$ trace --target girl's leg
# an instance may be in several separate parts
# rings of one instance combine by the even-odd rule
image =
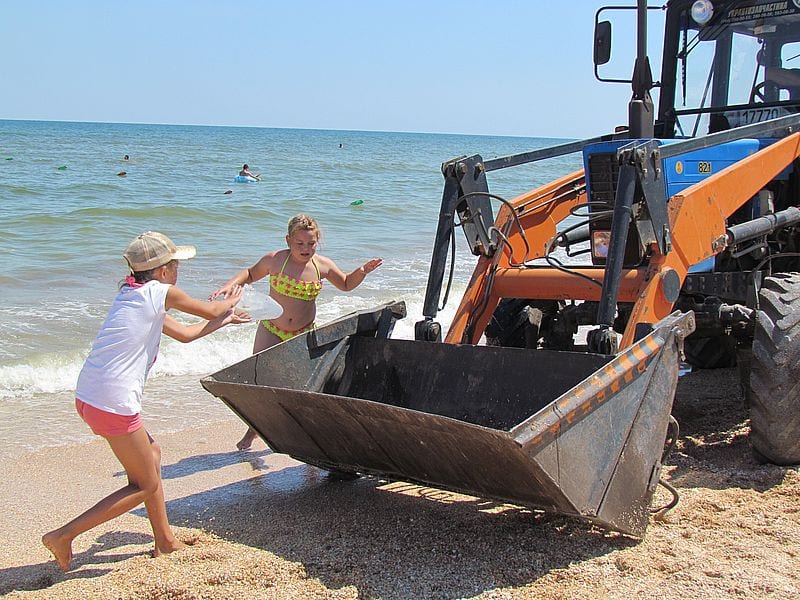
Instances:
[[[267,330],[260,322],[254,339],[253,350],[253,355],[277,344],[281,341],[279,337],[273,333]]]
[[[167,518],[162,480],[160,476],[161,468],[161,448],[148,433],[155,469],[159,473],[158,490],[144,501],[145,506],[154,536],[154,547],[153,556],[158,556],[163,553],[169,553],[186,546],[174,536]]]
[[[129,484],[114,492],[65,525],[44,535],[42,539],[43,544],[51,551],[62,570],[67,571],[72,557],[71,543],[78,535],[131,510],[158,492],[161,484],[160,473],[155,467],[154,457],[149,437],[144,428],[140,428],[134,432],[118,436],[110,436],[105,438],[128,475]],[[163,505],[163,492],[160,499]]]
[[[254,340],[253,351],[253,355],[279,343],[281,339],[271,332],[266,330],[259,322]],[[257,434],[252,428],[248,428],[243,437],[237,442],[236,447],[241,451],[245,451],[250,449]]]

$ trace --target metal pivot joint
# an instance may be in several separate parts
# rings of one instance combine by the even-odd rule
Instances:
[[[462,156],[443,163],[442,170],[445,182],[423,308],[424,321],[418,322],[415,326],[415,339],[429,341],[441,341],[441,328],[439,324],[432,321],[439,309],[438,305],[445,273],[448,252],[454,243],[453,239],[456,215],[466,237],[473,255],[491,257],[496,252],[497,244],[492,238],[489,232],[494,220],[485,173],[484,161],[478,154],[470,157]]]

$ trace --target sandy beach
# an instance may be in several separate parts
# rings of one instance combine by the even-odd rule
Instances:
[[[25,598],[683,598],[787,598],[800,596],[800,474],[797,469],[756,464],[747,448],[747,420],[738,397],[735,372],[706,371],[681,380],[674,412],[682,426],[680,443],[668,461],[667,478],[680,491],[680,503],[661,521],[652,520],[645,538],[640,542],[566,518],[410,484],[369,479],[338,481],[320,470],[268,451],[260,441],[249,454],[233,450],[243,426],[234,416],[211,426],[156,436],[163,449],[163,475],[170,519],[181,539],[192,545],[168,556],[149,558],[152,537],[142,508],[77,538],[72,571],[63,575],[39,541],[42,533],[61,524],[124,483],[124,474],[103,441],[19,455],[0,464],[0,532],[6,549],[0,556],[0,593]]]

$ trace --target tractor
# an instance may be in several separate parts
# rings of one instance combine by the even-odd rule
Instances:
[[[680,433],[671,412],[679,375],[689,369],[737,366],[751,418],[751,446],[758,459],[783,465],[800,463],[800,74],[792,65],[800,56],[800,1],[672,0],[655,9],[640,0],[634,6],[601,8],[595,16],[594,61],[597,79],[631,85],[627,125],[601,136],[503,157],[461,156],[442,163],[444,185],[421,321],[415,324],[415,340],[392,339],[393,323],[406,315],[403,301],[352,314],[267,350],[205,378],[202,385],[225,402],[276,451],[339,474],[414,482],[576,517],[638,538],[645,533],[658,485],[675,492],[661,476],[662,465]],[[584,168],[508,200],[489,191],[491,172],[580,152]],[[476,265],[453,319],[447,328],[436,321],[448,267],[456,261],[456,229],[461,227]],[[614,14],[636,15],[636,54],[631,78],[609,77]],[[648,17],[664,18],[664,32],[660,74],[654,79],[647,51]]]

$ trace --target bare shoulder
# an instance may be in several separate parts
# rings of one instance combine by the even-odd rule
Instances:
[[[257,281],[268,275],[277,274],[280,269],[280,260],[289,250],[277,250],[268,253],[263,256],[254,264],[249,268],[250,276],[252,281]]]
[[[320,271],[320,275],[324,278],[331,269],[336,269],[337,267],[333,260],[325,256],[318,254],[314,255],[314,261],[317,265]]]
[[[271,273],[279,270],[282,262],[288,254],[288,249],[278,250],[272,251],[264,255],[257,263],[258,266]]]
[[[315,262],[316,262],[321,265],[324,264],[324,265],[328,265],[332,264],[333,261],[329,258],[323,255],[316,253],[313,258]]]

